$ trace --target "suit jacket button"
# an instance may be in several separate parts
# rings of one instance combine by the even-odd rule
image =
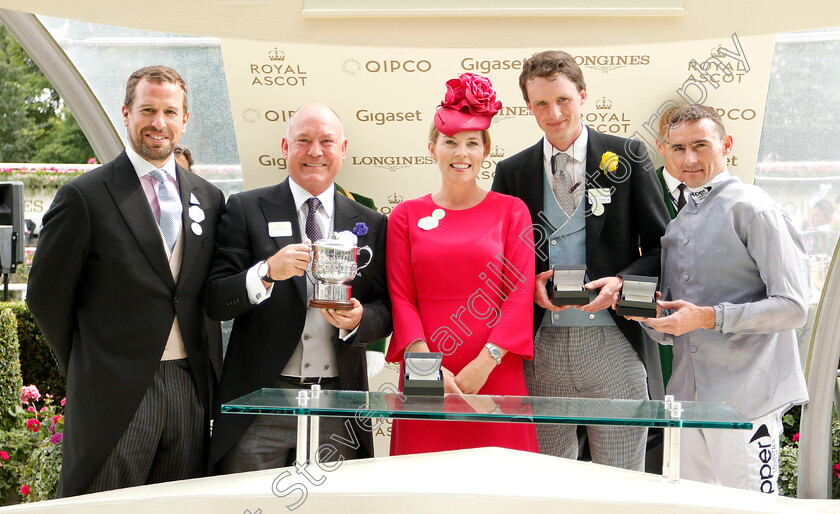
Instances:
[[[176,296],[174,299],[174,302],[176,305],[180,303],[180,298]]]

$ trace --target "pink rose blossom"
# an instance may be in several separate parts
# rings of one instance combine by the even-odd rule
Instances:
[[[25,496],[29,494],[30,490],[29,486],[27,485],[22,485],[20,489],[20,491],[21,495]]]
[[[799,433],[795,433],[791,438],[792,442],[798,442],[800,437],[800,435]]]
[[[37,432],[42,424],[36,419],[30,419],[28,420],[27,421],[27,429],[31,431],[32,432]]]
[[[4,460],[4,461],[9,459],[9,455],[8,452],[4,451],[0,451],[0,460]]]
[[[460,111],[476,115],[494,115],[502,106],[501,102],[496,100],[496,94],[488,78],[470,73],[463,73],[456,79],[452,79],[446,82],[447,91],[442,105]]]
[[[50,441],[53,445],[58,444],[62,441],[63,436],[62,433],[58,432],[51,436]]]

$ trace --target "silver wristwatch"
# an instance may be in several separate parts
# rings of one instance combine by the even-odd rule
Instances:
[[[260,279],[268,283],[273,283],[278,281],[271,278],[269,272],[270,274],[270,269],[267,261],[263,260],[258,264],[257,269],[257,273]]]
[[[484,345],[488,350],[490,354],[496,361],[497,365],[501,364],[502,357],[500,352],[499,347],[492,343],[489,342]]]

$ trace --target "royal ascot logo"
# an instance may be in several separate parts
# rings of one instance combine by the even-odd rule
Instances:
[[[723,46],[719,45],[710,51],[710,57],[699,63],[693,60],[688,63],[688,70],[690,73],[688,80],[692,80],[700,83],[710,83],[715,84],[715,88],[720,83],[741,83],[746,74],[750,70],[745,60],[739,59],[735,56],[726,53]]]
[[[395,205],[396,205],[404,200],[404,197],[395,192],[387,197],[388,205],[383,205],[379,208],[379,212],[386,215],[389,215]]]
[[[281,156],[274,156],[267,154],[259,155],[258,162],[260,165],[266,168],[272,168],[280,170],[286,170],[287,164],[286,159]]]
[[[242,113],[242,117],[247,123],[254,124],[259,120],[264,118],[258,109],[251,107],[247,107],[249,108],[244,109]]]
[[[485,60],[469,57],[465,57],[459,62],[463,71],[476,72],[487,75],[494,71],[515,70],[521,70],[524,63],[524,59],[516,60]]]
[[[405,112],[382,112],[372,111],[365,109],[356,110],[356,119],[362,122],[369,123],[381,126],[388,123],[403,122],[423,122],[420,110]]]
[[[375,60],[368,60],[363,64],[358,60],[354,58],[348,58],[343,61],[341,68],[344,72],[351,75],[355,75],[362,72],[379,74],[384,73],[428,73],[432,68],[432,64],[429,60],[423,59],[411,59],[401,60],[397,59]]]
[[[348,58],[343,62],[342,66],[342,70],[347,74],[354,75],[362,71],[362,67],[361,63],[357,60],[352,58]]]
[[[286,59],[286,54],[280,49],[276,47],[267,52],[266,59],[263,63],[255,64],[249,64],[249,72],[251,76],[251,86],[273,86],[286,87],[305,86],[308,78],[307,73],[299,64],[290,64]]]
[[[351,156],[351,165],[356,166],[366,166],[386,169],[392,172],[409,167],[421,165],[433,165],[434,161],[431,156],[425,156],[420,155],[416,156]]]
[[[596,112],[581,113],[581,117],[584,122],[595,130],[600,133],[619,134],[628,134],[631,121],[627,113],[622,111],[613,110],[613,100],[603,97],[595,102]]]
[[[515,107],[507,107],[503,106],[492,119],[492,123],[499,123],[499,122],[518,117],[530,116],[533,114],[525,106]]]
[[[505,151],[500,145],[494,145],[490,150],[486,159],[482,161],[481,168],[477,176],[478,179],[491,180],[494,178],[496,165],[505,157]]]
[[[574,59],[579,66],[588,68],[597,69],[603,73],[607,73],[613,70],[623,68],[629,66],[647,66],[650,62],[650,55],[586,55],[584,56],[575,56]]]

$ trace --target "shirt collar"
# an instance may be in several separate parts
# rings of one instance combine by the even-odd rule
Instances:
[[[152,171],[156,169],[161,169],[169,175],[173,182],[177,181],[176,169],[174,155],[170,155],[170,157],[164,165],[160,168],[158,168],[141,156],[129,145],[125,147],[126,153],[136,172],[139,178],[141,178],[147,175]]]
[[[299,211],[306,201],[313,195],[300,186],[289,176],[289,184],[294,201],[296,211]],[[334,197],[335,191],[334,184],[331,184],[326,190],[317,196],[325,210],[328,217],[331,218],[334,208]]]
[[[730,174],[728,172],[728,167],[720,173],[701,186],[696,188],[689,188],[692,192],[701,190],[707,187],[713,189],[716,185],[721,183],[731,178]]]
[[[588,128],[585,124],[581,123],[582,129],[578,137],[575,141],[569,148],[562,152],[570,156],[575,161],[581,164],[585,161],[588,142]],[[562,151],[552,145],[545,136],[543,139],[543,148],[544,160],[550,168],[550,160],[553,155]]]
[[[668,189],[668,191],[676,196],[678,193],[678,187],[681,183],[678,179],[674,178],[663,166],[662,175]]]

